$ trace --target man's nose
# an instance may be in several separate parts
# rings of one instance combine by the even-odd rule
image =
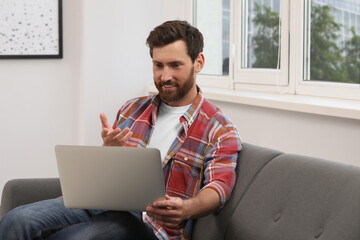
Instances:
[[[172,70],[168,67],[164,67],[161,75],[161,80],[164,81],[171,80],[172,78]]]

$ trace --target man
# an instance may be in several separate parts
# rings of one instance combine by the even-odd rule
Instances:
[[[105,115],[100,114],[103,129],[101,133],[105,146],[140,147],[156,147],[160,149],[165,180],[166,196],[147,207],[145,213],[71,209],[65,209],[61,198],[39,202],[17,208],[7,214],[0,223],[0,240],[24,239],[188,239],[191,233],[192,219],[207,215],[220,209],[229,198],[235,182],[235,172],[237,153],[241,148],[240,141],[235,127],[218,108],[207,101],[196,84],[196,75],[204,67],[203,40],[201,32],[184,21],[169,21],[155,28],[150,34],[147,40],[153,62],[154,83],[159,91],[158,95],[138,98],[128,101],[119,111],[113,127],[110,126]]]

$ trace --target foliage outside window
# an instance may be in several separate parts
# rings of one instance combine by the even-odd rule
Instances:
[[[247,51],[246,58],[243,62],[243,68],[270,68],[275,69],[279,68],[279,63],[280,59],[279,52],[280,23],[279,8],[276,10],[273,4],[267,4],[267,1],[247,1],[248,5],[247,17],[248,19],[247,30],[244,35],[246,35],[248,44],[246,47]],[[277,6],[281,5],[279,0],[275,2]]]
[[[313,1],[309,5],[307,11],[310,12],[308,20],[306,35],[308,33],[310,41],[307,44],[309,55],[305,57],[305,80],[312,80],[360,84],[360,10],[360,3],[355,1],[350,1],[352,9],[344,4],[347,2],[339,1],[335,7],[329,3],[330,1]],[[358,20],[351,23],[346,23],[345,15],[352,15]],[[354,11],[357,5],[358,12]]]

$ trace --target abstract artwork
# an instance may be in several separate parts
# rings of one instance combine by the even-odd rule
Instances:
[[[62,41],[62,0],[0,0],[0,58],[63,58]]]

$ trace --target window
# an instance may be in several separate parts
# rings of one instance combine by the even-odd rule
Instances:
[[[250,1],[244,1],[243,12],[241,20],[243,22],[242,35],[242,64],[241,68],[252,68],[279,69],[280,57],[280,52],[279,43],[281,39],[280,29],[281,31],[280,18],[280,8],[281,0],[276,0],[272,1],[268,0],[260,0]]]
[[[216,75],[223,76],[229,75],[229,59],[230,37],[230,0],[195,0],[194,2],[196,13],[194,20],[196,25],[204,36],[205,45],[204,49],[204,53],[207,57],[207,62],[202,72],[209,75]]]
[[[360,16],[360,12],[353,11],[359,3],[348,1],[311,0],[307,2],[306,8],[307,18],[305,35],[308,40],[306,43],[305,68],[304,80],[309,81],[322,81],[346,83],[359,84],[360,70],[360,59],[359,55],[360,43],[359,38],[360,32],[356,31],[357,27],[355,21],[356,17]]]
[[[287,1],[281,0],[245,0],[237,2],[241,3],[237,7],[240,13],[239,24],[236,28],[238,33],[236,36],[237,45],[239,46],[236,57],[237,63],[234,73],[234,79],[235,83],[244,83],[270,85],[288,85],[288,54],[280,49],[286,49],[288,45],[288,27],[287,14],[283,14],[285,9],[288,10]],[[283,4],[283,9],[280,8]]]
[[[199,78],[201,85],[219,87],[230,89],[244,89],[307,95],[322,96],[360,100],[360,2],[356,0],[304,0],[300,1],[284,0],[193,0],[193,16],[194,24],[203,32],[205,40],[204,53],[206,57],[206,67]]]

